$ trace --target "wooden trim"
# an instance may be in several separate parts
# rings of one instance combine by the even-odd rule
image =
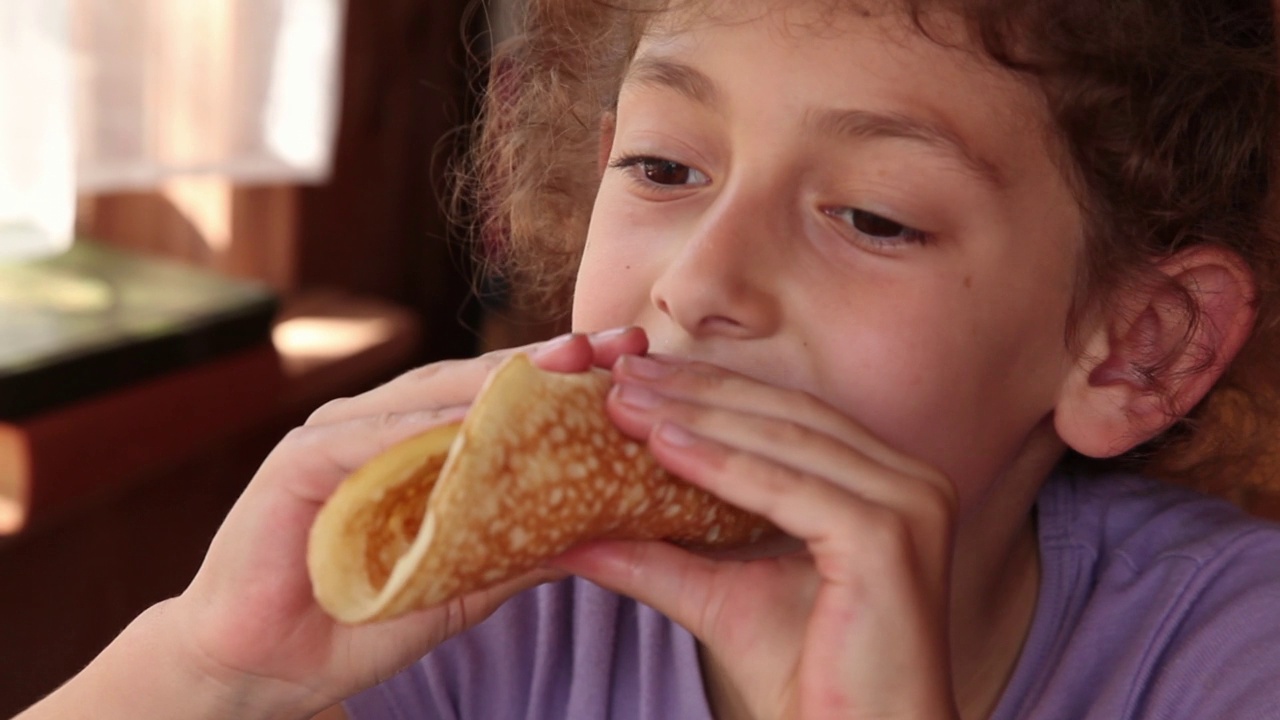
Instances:
[[[102,496],[177,459],[252,427],[251,419],[271,417],[283,387],[279,358],[269,343],[18,423],[0,423],[0,487],[14,532]]]

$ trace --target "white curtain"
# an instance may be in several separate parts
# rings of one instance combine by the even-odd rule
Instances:
[[[320,182],[328,175],[337,121],[343,0],[0,0],[0,256],[27,254],[36,248],[57,249],[71,242],[75,192],[152,188],[179,177],[214,176],[233,182]]]
[[[68,46],[68,5],[66,0],[0,0],[0,256],[23,256],[69,245],[74,214],[73,173],[72,64]]]

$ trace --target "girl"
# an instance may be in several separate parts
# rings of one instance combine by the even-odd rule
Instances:
[[[520,581],[378,627],[337,627],[312,603],[303,564],[306,531],[319,506],[345,474],[390,442],[462,414],[495,357],[428,366],[362,396],[327,404],[273,452],[232,512],[187,592],[146,612],[86,670],[27,717],[305,717],[345,697],[354,717],[1263,718],[1280,706],[1279,529],[1221,502],[1082,460],[1145,457],[1169,471],[1239,473],[1222,438],[1245,407],[1252,427],[1265,427],[1263,410],[1218,399],[1267,399],[1274,386],[1277,242],[1268,219],[1275,117],[1272,13],[1267,2],[993,0],[989,2],[531,0],[526,35],[493,96],[481,166],[515,257],[540,259],[512,271],[567,282],[558,268],[574,266],[573,335],[535,349],[540,365],[564,371],[612,367],[611,417],[679,476],[776,522],[790,540],[741,558],[703,558],[660,543],[599,543],[579,548]],[[1171,434],[1175,422],[1194,411],[1197,422]]]

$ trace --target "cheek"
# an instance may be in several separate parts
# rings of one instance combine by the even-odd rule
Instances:
[[[1052,408],[1062,355],[1052,352],[1050,321],[1020,310],[1022,306],[979,301],[967,293],[919,287],[909,294],[898,294],[883,313],[862,312],[856,328],[844,321],[844,338],[829,345],[823,356],[834,362],[830,368],[818,371],[820,377],[836,378],[837,385],[826,390],[850,414],[890,446],[937,466],[957,483],[963,502],[979,493],[983,481],[998,473]]]
[[[603,200],[598,200],[575,283],[572,324],[574,331],[586,332],[597,331],[634,323],[642,309],[647,305],[650,285],[643,249],[643,233],[633,224],[618,220],[616,214],[600,211]]]
[[[572,310],[572,329],[577,332],[595,332],[626,323],[627,305],[626,299],[627,293],[613,292],[611,288],[617,288],[619,273],[612,270],[613,264],[588,242],[576,278]]]

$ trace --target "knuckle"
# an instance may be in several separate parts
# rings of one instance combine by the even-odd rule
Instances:
[[[955,485],[947,475],[941,471],[929,465],[925,465],[921,470],[919,474],[924,478],[929,485],[954,504],[957,500],[958,493],[956,489]]]
[[[465,377],[469,374],[475,374],[478,367],[481,375],[496,367],[511,352],[507,350],[498,350],[473,358],[440,360],[408,370],[389,384],[405,381],[414,385],[426,385],[438,382],[442,384],[450,384],[460,380],[459,375]]]
[[[766,502],[771,505],[776,505],[798,487],[799,475],[787,468],[768,462],[763,462],[758,458],[742,451],[732,451],[727,456],[724,470],[727,477],[738,477],[751,476],[762,497],[767,498]]]
[[[475,358],[482,366],[488,369],[495,368],[515,353],[520,352],[528,353],[543,343],[541,343],[515,348],[508,348],[490,351]],[[467,361],[445,361],[448,362],[468,362]]]
[[[956,490],[951,482],[943,478],[933,478],[929,481],[917,483],[917,492],[916,505],[924,516],[935,522],[948,521],[954,516],[958,502]]]
[[[723,373],[715,370],[709,365],[697,364],[687,368],[685,372],[677,373],[676,378],[684,390],[701,395],[714,395],[725,387],[728,379]]]
[[[863,541],[878,557],[897,557],[913,544],[913,535],[909,522],[899,513],[885,507],[877,506],[869,512],[863,526]]]
[[[327,424],[344,415],[344,409],[350,402],[350,398],[345,397],[328,400],[319,406],[319,407],[312,411],[304,422],[304,426],[313,426]]]
[[[708,429],[723,421],[723,417],[718,410],[691,402],[667,397],[662,404],[662,412],[665,417],[696,432],[706,433]]]
[[[304,450],[316,446],[320,442],[319,438],[321,434],[315,426],[307,425],[303,425],[290,429],[284,436],[278,444],[281,448],[296,448]]]
[[[366,420],[371,429],[375,434],[380,436],[386,431],[394,429],[399,423],[402,417],[400,414],[391,412],[380,412],[369,416]]]
[[[831,412],[831,406],[816,395],[809,391],[797,390],[786,390],[790,396],[789,401],[796,406],[798,410],[809,413]]]
[[[951,503],[945,502],[937,502],[932,506],[926,508],[923,520],[918,526],[918,530],[915,536],[915,541],[918,549],[927,554],[934,554],[943,550],[949,546],[954,536],[955,528],[955,521]],[[936,493],[932,497],[939,497]]]
[[[405,428],[412,428],[409,416],[403,414],[391,412],[381,412],[366,417],[361,420],[366,426],[369,435],[377,445],[379,451],[385,451],[401,442],[410,434]]]
[[[893,557],[899,562],[914,564],[945,551],[954,535],[956,507],[955,493],[947,483],[910,482],[911,478],[902,478],[904,486],[910,489],[898,500],[902,504],[900,509],[878,506],[869,525],[867,537],[878,553],[885,557]]]
[[[398,379],[390,381],[394,383],[400,380],[406,380],[416,384],[430,382],[440,375],[447,372],[456,365],[460,361],[452,360],[445,360],[417,367],[404,372]]]
[[[456,598],[444,604],[444,618],[442,626],[443,639],[452,637],[461,633],[466,629],[467,610],[465,604],[466,598]]]
[[[766,430],[767,434],[771,436],[776,443],[783,447],[798,447],[808,444],[812,437],[812,432],[805,426],[793,420],[785,419],[774,422],[772,427]]]

